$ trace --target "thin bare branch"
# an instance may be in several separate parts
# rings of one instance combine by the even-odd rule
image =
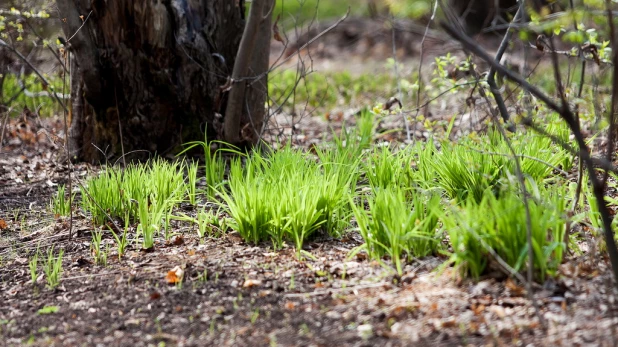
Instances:
[[[462,32],[457,30],[447,23],[440,24],[450,35],[456,39],[468,50],[492,66],[507,78],[521,86],[544,103],[551,109],[557,112],[560,116],[568,125],[576,141],[579,148],[579,155],[584,159],[593,193],[598,205],[598,211],[601,217],[606,245],[612,267],[614,278],[614,283],[618,288],[618,249],[615,242],[612,227],[612,222],[613,218],[605,200],[605,190],[602,181],[597,178],[594,163],[591,159],[590,150],[586,144],[586,140],[574,115],[564,97],[564,93],[561,93],[562,105],[558,104],[538,88],[530,84],[522,77],[518,74],[508,69],[490,57],[488,53],[480,47],[469,37]],[[557,83],[562,91],[561,78],[557,76]],[[553,61],[556,69],[557,61],[556,54],[554,54]]]

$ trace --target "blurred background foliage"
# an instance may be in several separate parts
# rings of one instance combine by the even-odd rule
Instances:
[[[286,29],[292,28],[296,25],[303,25],[315,20],[323,20],[343,16],[349,7],[351,16],[388,17],[390,12],[394,16],[400,18],[404,17],[418,20],[422,19],[430,14],[432,4],[433,0],[362,0],[358,1],[348,0],[277,0],[277,7],[274,12],[275,17],[281,14],[281,21]]]
[[[57,39],[62,35],[60,28],[61,20],[53,0],[0,0],[0,38],[9,48],[0,45],[0,104],[13,115],[17,115],[27,108],[42,116],[52,115],[59,109],[50,97],[42,96],[48,87],[32,74],[32,69],[15,55],[14,50],[28,58],[51,83],[58,92],[62,91],[64,74],[59,60],[63,47]],[[351,17],[361,17],[388,21],[392,16],[400,20],[409,19],[423,25],[428,23],[435,1],[430,0],[276,0],[276,7],[272,13],[275,18],[279,17],[279,28],[283,31],[300,33],[305,32],[308,25],[316,26],[320,23],[327,23],[342,17],[349,8]],[[537,13],[531,12],[531,39],[535,39],[538,31],[558,35],[575,49],[577,45],[593,44],[597,46],[600,60],[606,61],[611,51],[603,37],[607,37],[604,6],[605,0],[588,0],[577,3],[574,11],[552,13],[544,8]],[[343,100],[347,103],[352,99],[362,94],[374,92],[378,89],[389,95],[394,88],[392,78],[383,77],[371,79],[351,77],[347,74],[319,76],[309,76],[315,83],[303,84],[296,100],[313,104],[324,102],[324,98]],[[292,73],[284,73],[280,76],[273,74],[272,82],[282,82],[268,87],[273,94],[280,94],[293,87],[296,83]],[[568,0],[549,1],[545,3],[558,4],[557,8],[568,9]],[[528,31],[523,29],[519,34],[525,39]],[[326,85],[332,86],[330,91],[320,90]],[[289,35],[289,40],[294,40],[296,35]],[[438,19],[443,16],[438,8]],[[578,27],[574,29],[573,22],[578,22]],[[437,23],[431,23],[433,28],[437,29]],[[352,96],[351,90],[359,92]],[[339,82],[346,82],[342,87]],[[350,84],[356,85],[352,90]]]
[[[55,2],[48,0],[0,0],[0,38],[2,42],[0,46],[0,101],[3,111],[7,111],[12,115],[19,115],[27,109],[42,116],[52,116],[58,109],[53,100],[45,95],[50,88],[33,74],[32,65],[53,84],[56,91],[60,91],[62,69],[59,69],[57,37],[60,35],[60,27],[55,8]],[[19,58],[17,52],[26,58],[31,64],[24,63],[23,59]]]

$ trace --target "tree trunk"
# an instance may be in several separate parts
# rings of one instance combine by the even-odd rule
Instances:
[[[103,153],[106,158],[118,157],[124,152],[143,158],[154,153],[161,154],[177,150],[182,143],[194,140],[204,140],[204,130],[210,139],[222,138],[223,133],[221,115],[225,114],[226,96],[222,89],[232,72],[244,26],[244,0],[56,0],[68,42],[67,47],[72,54],[72,97],[70,139],[70,149],[76,158],[88,161],[98,161]],[[255,100],[261,105],[250,105],[250,109],[264,107],[264,97]]]
[[[230,90],[225,117],[224,128],[224,138],[226,142],[237,146],[243,143],[256,143],[260,138],[265,114],[264,105],[267,93],[267,73],[269,60],[272,14],[275,4],[275,0],[253,0],[246,26],[240,45],[235,66],[232,75]]]

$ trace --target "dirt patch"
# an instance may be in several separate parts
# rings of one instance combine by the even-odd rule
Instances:
[[[549,331],[543,332],[523,289],[509,281],[499,281],[489,278],[476,284],[469,282],[457,283],[448,269],[441,275],[431,271],[444,260],[437,258],[424,259],[408,266],[403,278],[395,278],[381,267],[362,258],[346,260],[349,251],[360,242],[354,233],[345,239],[308,244],[307,248],[317,259],[299,262],[290,248],[274,253],[266,245],[255,247],[245,244],[232,235],[221,239],[208,239],[202,244],[189,235],[181,246],[159,244],[153,254],[132,250],[120,261],[111,258],[106,267],[93,265],[89,253],[90,237],[86,233],[70,242],[58,242],[66,251],[62,284],[57,290],[45,289],[43,283],[28,283],[27,252],[22,250],[16,258],[3,266],[0,289],[3,297],[0,319],[4,341],[10,345],[20,345],[28,341],[37,345],[132,344],[140,346],[163,342],[173,345],[284,345],[408,345],[412,343],[443,345],[501,343],[600,344],[610,343],[615,310],[606,300],[605,290],[610,277],[603,261],[593,273],[587,263],[579,264],[577,277],[567,277],[536,292],[543,314],[549,325]],[[166,273],[175,266],[184,268],[184,281],[181,286],[166,283]],[[44,314],[46,308],[55,307],[56,312]]]
[[[304,249],[315,258],[298,261],[292,246],[274,253],[268,244],[254,246],[244,243],[236,233],[199,241],[193,228],[178,224],[172,230],[180,236],[172,242],[159,241],[153,252],[145,252],[133,247],[118,261],[111,236],[106,234],[102,244],[110,246],[107,266],[94,265],[90,245],[93,229],[86,217],[76,210],[73,223],[73,238],[68,240],[69,220],[55,217],[44,207],[55,188],[43,183],[49,181],[53,185],[62,181],[63,172],[37,156],[26,157],[36,163],[30,174],[40,178],[35,182],[16,180],[15,170],[2,170],[0,181],[13,183],[3,187],[2,218],[8,225],[0,231],[2,265],[0,272],[0,335],[6,345],[136,345],[173,345],[192,346],[215,345],[264,346],[268,345],[365,346],[520,344],[579,345],[611,345],[617,311],[609,298],[611,277],[606,260],[579,256],[571,258],[563,265],[559,279],[535,290],[541,313],[548,327],[544,330],[523,288],[509,280],[490,275],[479,282],[459,281],[448,266],[438,271],[445,259],[436,257],[411,261],[401,278],[361,255],[348,259],[351,250],[361,244],[360,236],[353,232],[341,239],[321,239],[307,244]],[[27,263],[38,247],[44,251],[52,244],[65,251],[61,284],[54,290],[46,288],[44,275],[32,284]],[[169,285],[168,273],[176,268],[183,271],[183,281]],[[26,148],[21,146],[6,154],[3,160],[17,160]]]

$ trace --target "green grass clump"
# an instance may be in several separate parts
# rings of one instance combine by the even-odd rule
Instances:
[[[148,197],[146,196],[141,196],[137,202],[138,206],[138,217],[139,223],[137,229],[137,234],[142,236],[142,249],[151,249],[154,245],[155,233],[160,231],[161,227],[161,224],[170,202],[166,201],[161,203],[156,200],[149,202]]]
[[[351,16],[366,16],[370,15],[369,1],[363,1],[339,0],[335,1],[315,0],[277,0],[273,15],[275,18],[280,14],[282,24],[285,29],[292,29],[296,25],[302,26],[309,24],[312,20],[319,21],[324,21],[325,19],[342,17],[350,6]],[[406,17],[416,19],[422,18],[430,13],[432,2],[429,0],[381,0],[373,3],[377,6],[377,11],[383,15],[387,13],[387,9],[397,17]]]
[[[263,169],[259,159],[248,160],[244,168],[240,160],[235,160],[231,163],[228,184],[229,193],[223,190],[221,194],[227,205],[222,208],[227,208],[234,221],[232,228],[238,231],[245,241],[256,243],[267,238],[269,230],[274,227],[272,219],[271,208],[271,193],[266,185],[263,181],[264,177],[258,177],[258,175],[263,176]],[[255,158],[262,158],[256,153]]]
[[[48,249],[47,258],[44,263],[43,269],[46,276],[47,285],[51,290],[55,289],[59,285],[63,270],[62,266],[62,262],[64,254],[64,250],[61,249],[55,257],[54,254],[54,248],[53,246]]]
[[[471,198],[476,202],[480,202],[488,191],[493,191],[496,195],[507,181],[507,177],[515,175],[515,164],[506,142],[497,131],[490,130],[487,136],[464,139],[458,143],[442,142],[440,150],[436,148],[434,143],[430,141],[427,145],[430,151],[425,150],[419,161],[423,167],[431,167],[435,173],[437,185],[443,189],[449,197],[458,201],[464,202]],[[553,145],[551,140],[540,135],[532,133],[519,132],[509,136],[512,145],[520,160],[523,175],[537,182],[541,182],[547,179],[555,168],[570,169],[572,162],[572,158],[568,153],[557,146]],[[548,130],[561,137],[567,136],[566,129],[560,128],[554,128]]]
[[[320,229],[332,235],[339,236],[347,224],[350,215],[349,196],[354,189],[358,172],[356,167],[359,159],[352,156],[351,152],[341,152],[334,150],[320,151],[321,164],[304,152],[286,146],[269,156],[257,152],[248,158],[243,166],[239,159],[231,164],[228,189],[221,192],[226,207],[233,220],[232,227],[237,230],[246,241],[256,243],[269,239],[275,248],[280,248],[286,239],[294,242],[299,255],[304,241]]]
[[[207,236],[213,235],[213,225],[218,224],[218,219],[216,215],[209,211],[203,210],[198,213],[196,221],[198,228],[198,235],[200,240]]]
[[[527,267],[528,251],[525,205],[520,195],[510,191],[501,193],[499,197],[486,191],[479,204],[471,199],[459,207],[453,207],[452,212],[443,218],[444,225],[449,235],[453,250],[451,260],[461,272],[461,274],[477,278],[486,271],[491,257],[490,248],[518,273]],[[566,231],[565,195],[560,188],[557,192],[550,193],[544,192],[544,197],[534,196],[528,199],[530,211],[535,275],[538,280],[543,281],[547,275],[554,276],[562,260],[566,247],[564,243],[564,235]]]
[[[397,151],[393,151],[388,145],[383,147],[374,149],[368,156],[363,165],[363,170],[368,180],[370,185],[373,189],[386,188],[390,186],[411,187],[425,180],[419,175],[417,168],[413,167],[416,155],[415,149],[420,147],[411,148],[407,148]]]
[[[435,194],[427,195],[420,193],[415,194],[411,202],[407,202],[405,191],[399,185],[391,185],[385,188],[379,187],[375,188],[373,195],[368,200],[369,207],[367,211],[363,205],[353,205],[354,214],[361,234],[366,243],[360,248],[366,250],[371,258],[379,260],[385,255],[389,256],[398,274],[402,275],[403,269],[401,258],[404,254],[410,257],[422,257],[434,253],[439,246],[440,238],[436,230],[438,219],[436,212],[440,205],[440,196]]]
[[[142,196],[136,195],[134,198],[139,201],[140,198],[150,198],[150,203],[161,207],[170,205],[170,203],[176,203],[181,201],[184,193],[186,192],[183,171],[183,165],[177,162],[171,163],[161,159],[152,161],[149,169],[146,174],[146,190]]]
[[[38,261],[40,252],[38,246],[33,256],[29,259],[28,264],[30,272],[30,276],[33,286],[36,286],[37,281],[38,277]]]
[[[603,223],[599,209],[599,205],[592,188],[586,183],[589,182],[588,174],[584,174],[582,181],[582,199],[579,201],[581,212],[573,217],[573,219],[586,224],[591,234],[596,240],[599,251],[603,252],[607,252],[607,246],[603,234]],[[608,190],[618,190],[618,175],[610,172],[607,184]],[[615,210],[618,205],[618,198],[610,196],[605,196],[605,201],[607,205],[611,210]],[[611,225],[613,230],[618,230],[618,218],[613,218]],[[614,233],[614,239],[618,241],[618,234]],[[572,183],[572,190],[575,190],[576,183]]]
[[[161,159],[155,159],[145,164],[131,165],[123,170],[111,168],[106,168],[98,177],[90,178],[82,189],[82,202],[84,209],[91,213],[94,225],[104,225],[109,217],[115,219],[124,219],[125,224],[130,221],[138,221],[137,234],[142,240],[142,248],[149,249],[153,247],[156,234],[161,232],[163,223],[165,219],[165,232],[168,228],[169,216],[176,205],[182,201],[187,192],[191,193],[192,189],[187,185],[195,183],[190,178],[187,184],[184,179],[185,163],[170,163]],[[120,255],[124,250],[126,243],[126,236],[113,235],[117,239]],[[170,235],[166,232],[165,237]]]
[[[440,151],[435,150],[435,154],[430,157],[422,157],[421,161],[428,163],[433,169],[437,178],[437,183],[447,194],[451,199],[455,199],[459,201],[466,201],[469,197],[478,202],[482,199],[486,191],[491,189],[497,186],[501,178],[504,177],[504,157],[495,157],[472,150],[464,146],[443,142]],[[434,146],[431,142],[427,146]]]
[[[184,149],[179,155],[187,152],[196,147],[201,147],[204,154],[204,169],[207,188],[206,189],[206,193],[208,197],[214,197],[216,189],[224,181],[225,167],[225,162],[221,156],[221,151],[225,150],[227,152],[239,154],[238,150],[230,148],[212,151],[211,146],[213,142],[220,144],[223,144],[218,141],[209,141],[206,137],[204,141],[194,141],[186,144],[187,148]],[[195,180],[192,181],[192,176],[194,177],[197,173],[197,168],[192,165],[189,168],[189,188],[194,187]],[[189,198],[190,202],[194,205],[192,196],[190,193]]]
[[[92,233],[92,238],[90,246],[91,246],[91,251],[95,264],[103,266],[106,266],[107,264],[108,249],[106,248],[104,249],[102,244],[103,234],[103,230],[97,230]]]
[[[111,168],[106,168],[98,176],[88,179],[85,185],[79,188],[82,190],[82,208],[91,214],[94,225],[104,225],[108,214],[112,217],[124,216],[125,210],[128,214],[131,209],[131,202],[122,189],[128,184],[124,179],[121,171]]]
[[[117,253],[119,261],[125,253],[128,244],[127,235],[129,228],[129,218],[126,216],[124,228],[121,235],[119,230],[117,234],[109,225],[108,227],[116,243]]]
[[[560,168],[567,171],[573,166],[573,158],[569,153],[553,143],[552,139],[536,133],[520,131],[510,137],[513,148],[520,157],[521,168],[524,175],[538,182],[548,179],[555,168]],[[489,133],[490,145],[486,145],[486,151],[492,151],[505,155],[502,155],[505,166],[510,173],[515,173],[515,163],[510,154],[507,144],[497,131],[493,131]],[[558,124],[550,123],[545,130],[549,133],[559,138],[568,143],[569,135],[568,128],[562,124]],[[497,153],[492,155],[496,157]]]
[[[197,201],[197,193],[196,189],[197,183],[197,178],[198,164],[192,161],[187,167],[187,196],[190,204],[196,207]]]
[[[89,179],[82,191],[82,203],[85,210],[91,213],[95,225],[103,225],[106,221],[108,215],[113,218],[124,218],[127,214],[131,220],[135,220],[145,212],[140,206],[140,202],[145,206],[154,205],[158,208],[169,207],[171,203],[178,203],[187,190],[184,179],[182,168],[184,164],[170,163],[161,159],[155,159],[143,165],[131,165],[123,170],[108,167],[98,176]]]
[[[50,202],[50,207],[55,216],[66,216],[70,215],[71,209],[71,203],[74,199],[74,193],[71,198],[72,199],[67,199],[65,192],[65,185],[59,185],[56,194],[52,198]]]
[[[352,145],[343,147],[340,145],[334,149],[316,150],[321,163],[321,171],[313,178],[317,181],[315,187],[318,190],[319,198],[318,208],[323,209],[322,220],[326,231],[333,236],[340,236],[348,225],[349,218],[351,215],[351,209],[347,202],[348,196],[354,192],[360,174],[359,167],[362,156],[362,147],[357,145]]]

